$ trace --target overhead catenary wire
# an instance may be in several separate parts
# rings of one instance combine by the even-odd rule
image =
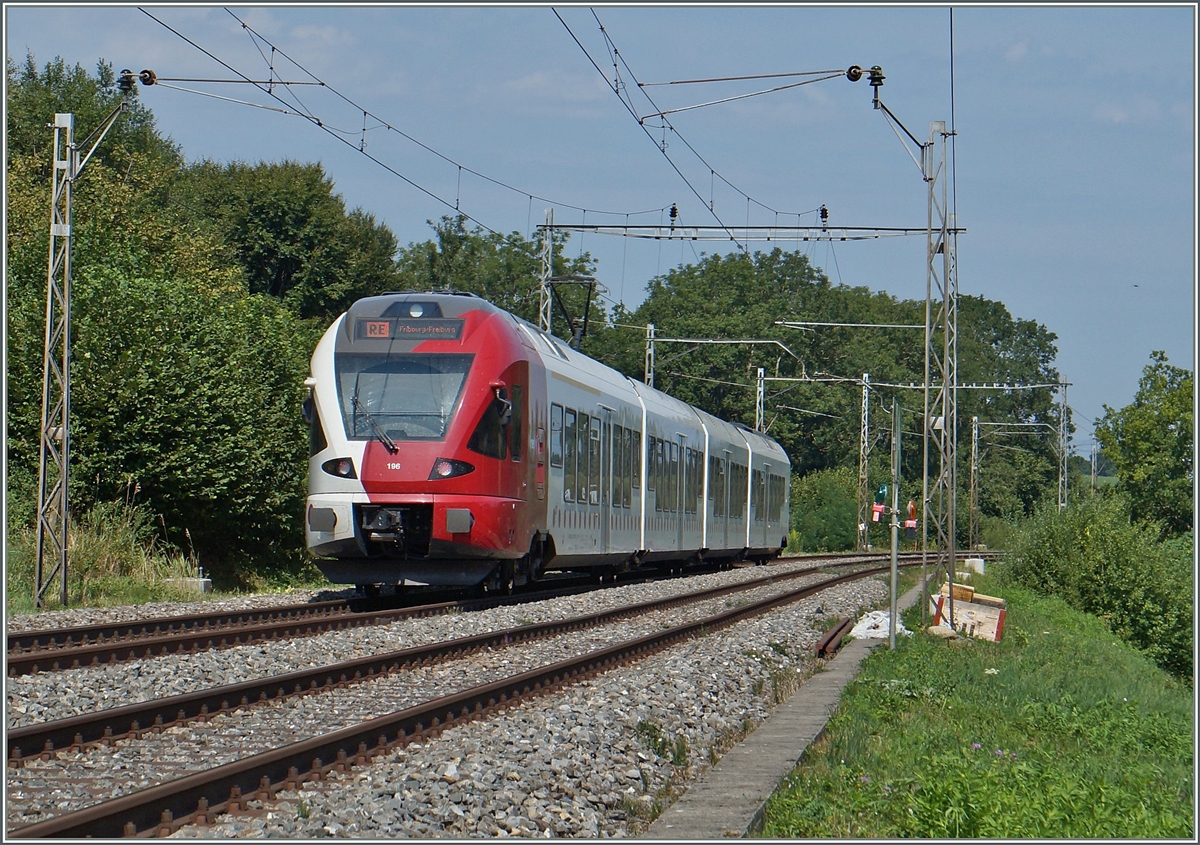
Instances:
[[[266,38],[226,7],[227,12],[254,38],[262,41],[314,81],[357,110],[379,121],[379,127],[395,133],[424,150],[452,165],[461,171],[519,195],[529,197],[559,207],[585,212],[615,216],[649,214],[661,210],[656,208],[639,211],[605,211],[565,202],[526,191],[476,170],[433,148],[353,100],[331,85],[314,74],[284,51]]]
[[[234,74],[238,79],[213,79],[212,82],[226,82],[252,85],[279,103],[279,107],[224,97],[208,92],[167,85],[163,87],[289,115],[303,117],[425,195],[492,234],[500,233],[474,216],[463,212],[460,199],[452,202],[408,177],[365,149],[365,132],[371,129],[384,128],[395,133],[439,158],[472,175],[529,199],[531,206],[534,199],[561,207],[583,210],[583,206],[566,203],[523,190],[473,169],[434,149],[358,104],[318,77],[239,18],[231,10],[225,9],[247,32],[253,41],[257,39],[271,48],[272,59],[268,59],[260,47],[257,51],[270,66],[272,81],[254,80],[144,8],[138,8],[157,23]],[[308,85],[326,89],[364,114],[364,130],[347,130],[331,126],[303,103],[291,89],[297,85]],[[274,57],[278,53],[313,81],[287,81],[277,78]],[[661,209],[638,211],[597,211],[593,209],[593,213],[612,215],[637,215],[653,213]],[[296,104],[283,101],[273,89],[275,85],[284,86]],[[367,116],[380,123],[373,127],[366,126]],[[338,134],[349,136],[353,135],[363,139],[352,142]],[[176,79],[171,76],[158,79]]]
[[[245,79],[250,78],[143,8],[139,7],[140,11],[230,71]],[[414,188],[447,207],[453,209],[454,205],[365,151],[358,151],[363,155]],[[354,145],[324,125],[321,119],[309,113],[300,115],[325,131],[332,137],[354,149]],[[499,233],[471,215],[459,212],[465,218],[495,234]],[[255,86],[280,103],[285,102],[274,93],[260,84]]]
[[[595,60],[583,45],[567,23],[559,14],[557,10],[552,8],[552,11],[584,54],[614,92],[633,118],[638,121],[639,125],[650,140],[655,141],[645,125],[641,122],[631,104],[620,94],[623,87],[619,80],[609,84],[606,76]],[[663,156],[696,197],[703,203],[703,199],[700,193],[666,152],[666,144],[655,142]],[[610,53],[616,68],[616,57],[619,56],[619,52],[608,35],[594,10],[591,10],[610,49]],[[713,211],[713,217],[717,220],[718,224],[728,232],[730,240],[737,244],[740,249],[748,254],[747,248],[736,239],[717,215]],[[626,70],[629,70],[626,62]]]
[[[727,179],[707,162],[703,156],[687,141],[673,124],[668,121],[664,120],[662,126],[663,130],[669,129],[696,157],[702,164],[710,170],[710,176],[721,179],[724,184],[734,191],[767,211],[778,212],[774,208],[752,197]],[[621,62],[630,76],[638,86],[642,94],[654,109],[660,108],[644,89],[642,83],[638,82],[627,62],[616,47],[610,35],[598,18],[594,8],[590,9],[603,36],[616,66],[616,58],[620,57]],[[555,12],[572,37],[592,62],[595,67],[594,61],[561,17]],[[632,115],[642,123],[642,119],[638,117],[631,101],[620,98]],[[819,71],[815,73],[827,73],[842,76],[846,72],[840,71]],[[665,143],[662,150],[665,156]],[[615,90],[619,97],[620,92]],[[796,212],[785,212],[789,214]]]

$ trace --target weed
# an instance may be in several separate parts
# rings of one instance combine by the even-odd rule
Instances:
[[[658,756],[666,759],[670,754],[670,743],[664,735],[660,726],[653,722],[642,719],[635,728],[635,732],[644,744]]]
[[[676,736],[670,755],[672,764],[678,767],[687,767],[689,758],[689,746],[687,738],[683,733],[676,734]]]

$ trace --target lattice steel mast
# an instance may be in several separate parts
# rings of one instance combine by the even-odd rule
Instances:
[[[121,102],[83,144],[98,134],[95,142],[81,161],[74,137],[74,114],[57,112],[50,127],[53,131],[52,158],[53,163],[43,365],[43,384],[40,429],[38,498],[34,601],[36,607],[44,607],[46,593],[58,576],[59,600],[65,606],[68,602],[68,566],[71,322],[70,303],[72,234],[72,187],[90,158],[118,117],[128,109],[135,78],[131,71],[123,69],[117,81],[122,95]]]

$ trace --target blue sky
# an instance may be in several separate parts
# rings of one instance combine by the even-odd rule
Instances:
[[[1142,369],[1159,348],[1178,366],[1194,369],[1196,268],[1195,6],[959,6],[954,9],[954,102],[951,110],[949,6],[396,6],[145,6],[146,10],[242,74],[266,80],[272,44],[302,68],[275,54],[276,78],[295,82],[319,77],[328,87],[293,88],[301,103],[348,143],[296,116],[158,86],[140,90],[163,132],[179,143],[188,159],[320,161],[349,206],[372,212],[406,244],[431,238],[428,222],[459,208],[490,229],[530,234],[553,204],[557,223],[659,224],[675,202],[683,225],[813,225],[823,204],[833,226],[924,227],[927,190],[906,146],[871,104],[871,88],[842,77],[671,115],[665,156],[657,120],[637,121],[612,91],[614,45],[639,118],[654,111],[635,83],[881,66],[886,76],[881,99],[917,139],[927,140],[931,120],[953,121],[957,135],[954,152],[960,292],[1002,301],[1016,318],[1039,321],[1058,336],[1058,359],[1077,427],[1073,447],[1086,457],[1102,406],[1122,407],[1132,401]],[[237,75],[133,6],[66,7],[5,5],[5,55],[20,62],[30,50],[40,66],[57,55],[93,70],[98,59],[165,77],[237,79]],[[911,299],[925,298],[924,236],[838,244],[795,244],[833,279]],[[730,245],[669,243],[575,234],[566,249],[591,251],[610,299],[636,307],[651,276]],[[783,79],[646,87],[660,109],[674,109],[794,82]],[[249,84],[169,84],[282,108]],[[419,189],[359,153],[360,142],[372,154]],[[380,119],[437,152],[437,156],[381,125]],[[230,11],[262,37],[255,41]]]

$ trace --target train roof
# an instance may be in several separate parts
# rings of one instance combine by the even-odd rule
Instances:
[[[786,459],[786,453],[778,443],[767,435],[738,422],[724,420],[657,389],[629,377],[568,345],[565,341],[474,293],[452,289],[429,289],[390,292],[357,300],[349,310],[351,317],[366,314],[383,317],[409,316],[401,307],[423,304],[437,308],[436,314],[425,311],[425,316],[459,317],[469,311],[485,310],[495,314],[508,315],[526,339],[528,346],[539,354],[552,371],[569,368],[592,380],[603,381],[616,391],[628,391],[661,408],[683,416],[695,416],[711,427],[727,427],[726,434],[731,435],[735,429],[756,452],[776,453]]]

